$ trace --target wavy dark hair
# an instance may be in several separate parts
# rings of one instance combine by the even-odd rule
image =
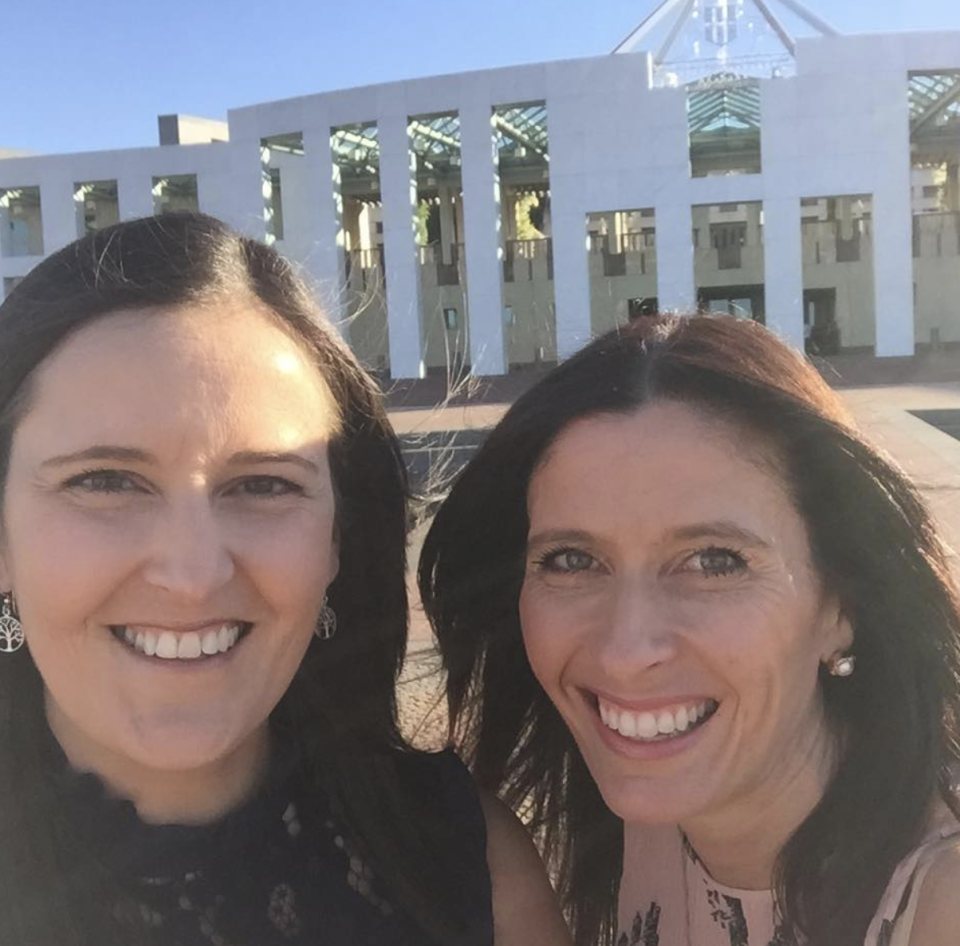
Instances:
[[[645,319],[599,338],[532,387],[512,406],[455,484],[426,537],[420,562],[419,587],[446,661],[452,720],[478,781],[525,814],[552,868],[578,946],[612,943],[623,850],[622,823],[607,809],[565,725],[536,680],[524,652],[518,613],[528,529],[527,492],[532,475],[559,434],[578,417],[629,413],[660,399],[706,409],[759,436],[780,460],[787,487],[807,527],[817,571],[854,626],[857,670],[843,681],[822,673],[820,683],[827,712],[845,737],[836,770],[822,798],[780,852],[773,881],[778,913],[810,946],[859,946],[897,863],[920,838],[932,798],[939,793],[960,818],[950,787],[950,769],[960,760],[960,611],[944,548],[923,503],[905,476],[861,437],[833,393],[809,362],[752,321],[700,316],[679,319]]]
[[[329,794],[395,898],[439,943],[462,942],[469,906],[454,882],[458,852],[454,826],[440,824],[422,791],[410,782],[409,750],[398,729],[394,688],[405,649],[407,625],[406,561],[407,485],[404,464],[378,390],[328,323],[293,267],[266,245],[243,237],[209,216],[173,214],[127,222],[90,234],[49,257],[32,270],[0,306],[0,481],[5,480],[14,430],[30,406],[32,378],[37,367],[74,332],[119,310],[138,310],[159,319],[169,307],[221,299],[256,299],[309,352],[339,409],[340,423],[328,449],[340,542],[340,569],[328,592],[342,630],[332,640],[313,643],[270,721],[294,734],[314,785]],[[86,946],[117,941],[110,917],[100,915],[110,900],[110,881],[85,855],[63,817],[41,754],[45,721],[42,681],[26,647],[0,662],[0,943],[27,946]]]

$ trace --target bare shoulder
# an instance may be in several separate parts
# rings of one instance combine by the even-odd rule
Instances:
[[[510,809],[492,794],[481,791],[481,801],[487,825],[487,854],[493,889],[495,939],[497,946],[570,946],[572,941],[541,859],[527,831]]]
[[[956,946],[960,927],[960,845],[940,854],[929,869],[920,891],[915,919],[908,946]]]

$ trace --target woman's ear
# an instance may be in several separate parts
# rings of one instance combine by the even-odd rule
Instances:
[[[0,592],[6,592],[11,590],[12,584],[12,578],[8,564],[8,554],[5,537],[0,531]]]
[[[335,522],[333,526],[331,541],[331,549],[328,584],[331,584],[336,578],[339,572],[340,562],[340,551],[341,545],[339,524]]]
[[[853,650],[854,642],[854,631],[852,623],[846,615],[838,601],[833,601],[825,613],[824,634],[824,646],[820,661],[825,663],[838,654],[848,654]]]

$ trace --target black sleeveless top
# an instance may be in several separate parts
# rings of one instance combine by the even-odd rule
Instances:
[[[119,943],[126,929],[137,940],[137,930],[148,929],[151,941],[168,946],[449,946],[428,936],[394,899],[359,850],[348,827],[324,795],[313,788],[289,751],[277,751],[264,785],[253,799],[214,824],[200,826],[148,825],[140,821],[132,803],[111,798],[96,775],[74,773],[56,745],[58,795],[87,853],[106,868],[121,893],[116,903],[105,905],[117,923]],[[457,946],[493,946],[493,930],[490,877],[487,869],[485,824],[473,780],[455,753],[403,755],[400,765],[417,789],[428,793],[437,818],[455,826],[462,845],[453,880],[465,894],[471,914]]]

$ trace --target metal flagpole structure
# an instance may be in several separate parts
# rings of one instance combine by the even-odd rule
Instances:
[[[654,61],[657,66],[664,61],[683,29],[695,15],[699,0],[665,0],[647,16],[612,50],[613,54],[628,53],[638,49],[650,36],[672,16],[676,17],[665,40],[658,50]],[[824,35],[839,35],[839,31],[809,9],[799,0],[774,0],[780,5],[806,24]],[[795,46],[793,39],[768,0],[749,0],[789,52],[793,54]]]

